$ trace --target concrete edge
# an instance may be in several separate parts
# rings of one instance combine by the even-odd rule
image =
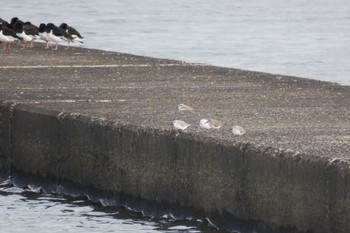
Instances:
[[[294,227],[300,231],[331,232],[345,232],[349,231],[350,213],[349,189],[350,185],[349,160],[329,159],[311,156],[292,151],[275,148],[263,148],[250,144],[233,144],[227,141],[217,141],[210,138],[184,133],[177,136],[174,130],[149,129],[133,125],[127,125],[73,113],[65,113],[14,103],[0,102],[1,123],[0,158],[17,169],[24,172],[71,181],[83,185],[90,185],[101,190],[124,193],[141,198],[198,209],[209,215],[213,213],[227,213],[242,219],[261,221],[272,227]]]

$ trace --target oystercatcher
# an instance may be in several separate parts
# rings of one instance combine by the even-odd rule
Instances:
[[[0,41],[4,43],[3,51],[7,50],[11,50],[11,43],[16,40],[20,39],[16,34],[16,32],[15,31],[11,29],[6,26],[3,26],[2,22],[0,25]]]
[[[24,23],[21,21],[16,21],[14,25],[14,29],[16,33],[17,36],[23,39],[24,44],[22,48],[22,49],[32,47],[32,46],[28,44],[31,44],[35,38],[39,37],[36,31],[33,27],[30,26],[30,23]]]
[[[46,31],[46,25],[45,23],[41,23],[39,26],[39,30],[38,33],[40,37],[40,39],[46,42],[46,46],[43,48],[47,49],[50,48],[49,42],[50,40]]]
[[[72,37],[74,39],[70,40],[68,40],[68,45],[67,50],[70,46],[70,42],[72,41],[73,42],[78,42],[83,43],[83,38],[79,32],[74,28],[70,26],[67,25],[67,23],[62,23],[59,27],[62,29]]]
[[[50,41],[54,42],[56,45],[56,47],[52,50],[58,50],[58,43],[65,41],[72,40],[73,38],[66,32],[62,29],[58,27],[52,23],[48,23],[46,26],[46,29],[47,35]]]

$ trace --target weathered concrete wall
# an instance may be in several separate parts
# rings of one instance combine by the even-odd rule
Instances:
[[[317,158],[271,148],[259,149],[250,144],[235,144],[231,142],[214,140],[188,133],[183,133],[177,136],[173,130],[156,130],[91,118],[77,114],[69,114],[21,105],[16,105],[10,113],[11,105],[1,105],[1,157],[10,154],[10,160],[14,168],[26,172],[68,180],[85,185],[91,185],[102,190],[120,192],[149,200],[164,201],[198,209],[208,214],[226,212],[242,219],[261,220],[270,226],[296,227],[299,231],[328,232],[350,232],[350,208],[349,189],[350,185],[349,166],[346,161],[334,160],[330,161],[324,158]],[[11,127],[11,144],[8,136]]]
[[[13,167],[24,172],[42,175],[43,176],[54,176],[58,174],[57,171],[60,159],[58,151],[59,147],[58,138],[58,122],[57,118],[58,112],[52,111],[48,111],[44,109],[33,108],[18,104],[13,109],[11,124],[11,137],[12,141],[11,146],[11,152],[10,159]]]
[[[6,103],[0,102],[0,168],[4,169],[8,167],[9,167],[8,160],[10,153],[11,138],[10,137],[10,128],[11,122],[10,124],[11,116],[11,112],[12,106],[10,103]]]

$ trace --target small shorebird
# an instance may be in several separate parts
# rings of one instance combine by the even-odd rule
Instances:
[[[244,135],[246,131],[243,127],[236,125],[234,127],[233,125],[232,132],[235,136],[240,136]]]
[[[11,29],[4,25],[4,27],[1,22],[0,25],[0,42],[2,42],[4,43],[4,47],[3,47],[2,51],[11,50],[11,43],[16,40],[17,40],[21,39],[17,36],[15,31]]]
[[[56,44],[55,48],[52,50],[58,50],[58,43],[65,41],[72,40],[72,37],[66,32],[61,28],[58,27],[52,23],[48,23],[46,26],[46,31],[48,39]],[[68,48],[67,46],[66,50]]]
[[[40,37],[38,33],[39,32],[39,28],[35,25],[34,25],[29,21],[28,21],[24,23],[23,26],[24,29],[27,34],[33,36],[33,39],[28,46],[28,47],[32,48],[34,47],[33,40],[40,39]]]
[[[41,23],[39,26],[39,30],[38,34],[39,34],[41,40],[45,41],[46,45],[44,48],[47,49],[51,48],[50,47],[49,43],[50,39],[48,37],[46,30],[46,25],[45,23]]]
[[[181,120],[174,120],[173,123],[174,128],[178,130],[185,130],[191,125]]]
[[[209,129],[220,129],[224,124],[224,123],[218,120],[214,119],[201,119],[200,122],[200,128]]]
[[[17,36],[21,38],[22,48],[23,49],[28,48],[32,48],[33,46],[33,40],[41,38],[40,37],[38,33],[38,27],[34,25],[30,22],[29,21],[25,22],[24,22],[17,17],[13,17],[10,22],[9,27],[15,30]]]
[[[68,42],[68,47],[66,48],[70,48],[70,42],[78,42],[83,43],[83,38],[79,32],[74,28],[70,26],[67,25],[67,23],[63,23],[58,27],[62,29],[72,37],[72,39],[69,39]]]
[[[214,119],[209,119],[209,122],[210,128],[219,129],[225,124],[221,121]]]
[[[187,111],[194,112],[194,109],[191,107],[187,105],[183,104],[179,104],[178,106],[178,110],[181,111]]]
[[[200,122],[199,127],[205,129],[210,129],[209,120],[207,119],[201,119]]]
[[[14,25],[14,29],[18,37],[22,38],[23,44],[22,49],[29,48],[30,48],[33,41],[38,35],[36,34],[35,30],[31,30],[33,29],[29,27],[20,21],[17,21]]]

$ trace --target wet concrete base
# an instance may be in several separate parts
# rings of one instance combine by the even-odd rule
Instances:
[[[2,169],[0,172],[0,183],[6,185],[12,185],[16,187],[32,190],[42,193],[49,194],[69,196],[74,198],[80,197],[89,201],[97,205],[101,205],[105,207],[123,207],[132,212],[136,216],[154,219],[168,219],[172,221],[177,220],[202,222],[213,230],[209,232],[231,232],[250,233],[254,232],[259,233],[294,233],[298,232],[295,228],[289,227],[278,227],[276,226],[272,228],[266,225],[262,221],[244,220],[237,218],[226,212],[221,213],[215,212],[205,215],[202,210],[176,205],[178,204],[170,204],[166,202],[158,202],[151,200],[146,200],[140,197],[136,197],[120,192],[113,192],[103,191],[87,185],[79,185],[74,182],[27,173],[14,169],[10,170]]]

